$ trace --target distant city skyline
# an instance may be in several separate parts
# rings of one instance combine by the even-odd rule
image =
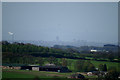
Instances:
[[[25,3],[25,2],[16,3],[10,2],[12,3],[3,2],[2,6],[2,10],[3,16],[2,22],[3,27],[2,32],[3,40],[11,40],[11,36],[7,33],[10,32],[14,33],[14,40],[33,40],[37,41],[41,40],[46,41],[52,41],[56,40],[61,41],[66,41],[71,42],[75,40],[81,40],[91,42],[110,43],[114,43],[118,42],[118,3],[116,2],[101,2],[103,3],[95,2],[78,2],[72,3],[66,2],[53,2],[49,3],[49,2],[44,3],[44,2],[35,3],[29,2]]]

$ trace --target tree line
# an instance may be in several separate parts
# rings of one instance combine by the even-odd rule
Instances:
[[[24,64],[37,63],[41,60],[39,60],[40,58],[38,57],[45,57],[50,58],[48,57],[52,56],[56,58],[66,58],[75,59],[79,59],[86,60],[85,56],[86,57],[93,57],[94,60],[101,58],[108,58],[109,60],[111,59],[112,61],[113,57],[113,56],[109,54],[85,54],[75,53],[70,50],[72,49],[68,49],[71,51],[66,50],[68,51],[66,51],[59,49],[46,47],[34,45],[29,43],[17,43],[19,42],[10,43],[6,41],[2,41],[2,49],[3,55],[2,53],[3,62],[6,63],[17,63]]]
[[[15,54],[23,55],[27,55],[28,54],[36,57],[40,56],[42,57],[46,57],[53,56],[59,58],[64,58],[79,59],[87,59],[84,57],[91,57],[95,59],[96,60],[99,58],[105,59],[109,59],[111,61],[115,58],[116,58],[114,55],[109,53],[110,54],[99,53],[91,54],[93,53],[89,54],[91,53],[87,54],[86,52],[86,54],[82,54],[78,52],[77,52],[71,48],[70,48],[66,50],[65,50],[54,48],[50,47],[52,48],[47,47],[39,46],[28,43],[24,44],[26,43],[17,43],[19,42],[10,43],[6,41],[2,41],[2,52],[7,52]]]

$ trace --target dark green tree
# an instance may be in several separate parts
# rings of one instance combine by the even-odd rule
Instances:
[[[86,68],[84,64],[85,61],[81,60],[77,60],[79,61],[76,61],[75,67],[76,71],[84,71],[85,67]],[[83,66],[84,66],[84,67],[83,68]]]
[[[101,71],[105,70],[102,68],[104,68],[103,64],[99,64],[99,70]]]
[[[67,60],[64,58],[62,58],[62,66],[67,67]]]
[[[55,57],[51,56],[50,56],[47,61],[51,64],[53,63],[54,65],[55,61],[57,61]]]
[[[109,71],[108,72],[106,76],[105,74],[105,79],[108,80],[118,80],[118,78],[120,74],[120,73],[115,70],[111,70]]]
[[[94,66],[90,61],[78,60],[76,63],[75,67],[76,71],[84,72],[93,71],[95,70],[95,67]]]
[[[102,71],[107,71],[107,66],[108,65],[104,64],[104,70]]]
[[[41,67],[44,63],[44,62],[43,58],[39,57],[38,59],[38,63]]]
[[[107,65],[105,64],[99,64],[99,70],[102,71],[107,71]]]

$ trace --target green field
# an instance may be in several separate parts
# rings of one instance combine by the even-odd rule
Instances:
[[[72,75],[70,74],[75,74],[73,72],[69,73],[63,73],[53,72],[39,71],[35,71],[21,70],[9,70],[11,69],[7,70],[9,69],[4,69],[2,74],[2,78],[5,79],[7,78],[12,79],[20,79],[18,78],[22,79],[20,78],[25,79],[30,79],[28,78],[32,79],[36,78],[40,78],[40,80],[43,79],[47,79],[45,80],[49,79],[47,80],[52,80],[57,78],[57,80],[66,80],[68,76]],[[80,74],[82,74],[87,78],[97,78],[97,76],[87,76],[86,74],[82,73]],[[69,80],[71,80],[70,78]]]
[[[115,67],[117,70],[118,71],[120,72],[120,63],[117,62],[113,62],[101,61],[90,60],[91,64],[92,62],[97,69],[99,65],[102,64],[106,64],[107,65],[107,69],[109,69],[111,67]],[[71,62],[71,66],[68,65],[68,68],[73,71],[74,71],[75,62],[78,60],[75,59],[67,59],[68,62]]]
[[[3,69],[3,71],[2,75],[3,79],[7,78],[11,78],[11,79],[15,78],[19,79],[18,78],[28,79],[28,78],[32,79],[36,78],[40,78],[40,80],[44,79],[49,80],[55,80],[52,78],[60,78],[56,80],[62,79],[60,80],[66,80],[68,76],[70,76],[72,74],[76,73],[74,68],[75,64],[75,61],[76,63],[77,59],[67,59],[68,65],[67,67],[74,72],[68,73],[64,73],[52,72],[40,71],[36,71],[22,70],[12,70],[8,69],[10,70],[6,69]],[[118,71],[120,72],[120,66],[119,68],[120,64],[120,63],[114,62],[99,61],[91,60],[91,64],[92,62],[97,69],[100,63],[101,64],[106,64],[108,69],[112,66],[114,66],[117,70]],[[97,76],[88,76],[85,74],[83,73],[85,72],[80,72],[78,73],[82,74],[87,78],[97,78]]]
[[[68,74],[64,73],[52,72],[41,71],[37,71],[23,70],[15,70],[5,69],[4,71],[3,69],[2,77],[5,78],[32,78],[36,77],[43,78],[51,78],[55,77],[58,78],[56,77],[61,78],[59,77],[65,78],[70,75],[74,73],[66,73]]]
[[[120,66],[119,68],[120,64],[120,63],[115,62],[111,62],[99,61],[90,61],[96,66],[94,67],[98,67],[100,63],[101,64],[106,64],[108,69],[113,66],[114,67],[116,67],[117,71],[119,71],[120,73]]]

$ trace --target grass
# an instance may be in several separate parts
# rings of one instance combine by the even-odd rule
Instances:
[[[111,62],[99,61],[91,61],[94,65],[95,67],[99,67],[99,64],[106,64],[108,69],[112,66],[116,67],[117,70],[120,71],[120,66],[119,68],[120,63],[115,62]]]
[[[93,63],[96,68],[98,68],[100,64],[106,64],[107,65],[107,69],[109,69],[111,67],[116,67],[117,71],[119,71],[120,73],[120,63],[116,62],[103,61],[99,61],[91,60],[94,58],[88,57],[85,58],[92,59],[90,60],[92,64]],[[68,66],[67,67],[74,72],[75,72],[75,67],[74,69],[75,63],[76,61],[80,59],[66,59],[67,61]],[[62,62],[61,58],[57,58],[58,62],[62,63]],[[45,61],[44,65],[49,62]],[[47,58],[42,58],[45,60],[47,60]]]
[[[34,78],[36,76],[33,75],[21,73],[13,72],[3,72],[2,75],[3,73],[2,77],[5,78]]]
[[[92,63],[93,63],[96,68],[99,68],[99,65],[102,64],[106,64],[107,65],[107,69],[109,69],[111,67],[115,67],[117,71],[119,71],[120,73],[120,63],[116,62],[113,62],[101,61],[90,60],[91,62]],[[69,64],[68,67],[70,70],[75,71],[74,67],[75,65],[75,61],[76,63],[77,59],[67,59],[67,61],[71,63],[71,67]]]
[[[52,80],[50,79],[55,80],[51,78],[62,78],[61,80],[65,80],[63,79],[64,77],[65,79],[66,80],[67,77],[76,72],[74,72],[74,71],[75,69],[74,70],[75,62],[78,60],[76,59],[67,59],[68,63],[68,67],[71,71],[72,69],[73,72],[69,73],[63,73],[53,72],[39,71],[35,71],[21,70],[12,70],[4,69],[6,70],[3,69],[2,77],[5,78],[18,78],[16,79],[21,78],[42,78],[48,80],[46,79]],[[99,61],[91,60],[91,64],[92,62],[96,68],[98,68],[99,64],[106,64],[108,69],[112,66],[116,67],[116,68],[120,73],[120,63],[114,62]],[[88,78],[97,78],[97,76],[88,76],[84,74],[85,77]],[[81,74],[83,73],[81,72],[80,72]],[[58,80],[60,79],[56,79]],[[71,80],[70,78],[69,80]]]
[[[65,78],[70,75],[74,73],[66,73],[68,74],[64,73],[51,72],[41,71],[34,71],[20,70],[12,70],[7,69],[3,70],[3,71],[2,75],[3,73],[2,77],[5,78],[33,78],[37,76],[37,77],[42,78],[56,78],[54,77],[59,78]]]
[[[66,79],[64,80],[66,80],[68,76],[72,75],[70,74],[75,74],[73,72],[69,73],[63,73],[53,72],[39,71],[33,71],[21,70],[17,70],[3,69],[3,71],[2,75],[3,79],[8,78],[15,78],[16,79],[21,78],[25,79],[26,78],[36,78],[45,79],[49,79],[49,80],[53,78],[59,78],[57,80],[61,79],[62,80]],[[80,74],[82,74],[87,78],[98,78],[95,76],[88,76],[82,73]],[[69,80],[71,80],[70,78]]]

